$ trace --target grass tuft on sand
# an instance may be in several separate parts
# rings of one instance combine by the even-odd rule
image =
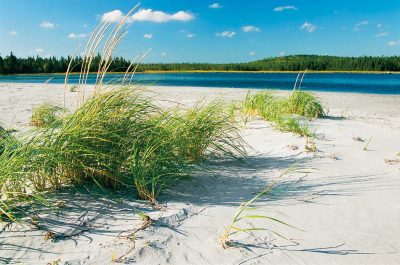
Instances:
[[[309,128],[308,123],[308,119],[323,117],[325,113],[321,104],[312,93],[296,90],[294,90],[288,98],[277,98],[270,92],[248,93],[244,101],[239,108],[240,112],[244,114],[245,117],[259,116],[265,120],[270,121],[279,130],[287,132],[292,132],[301,136],[309,137],[313,135]]]
[[[34,107],[32,112],[31,121],[31,125],[37,127],[46,127],[60,119],[59,118],[60,111],[61,113],[63,109],[59,107],[48,103],[46,103]]]

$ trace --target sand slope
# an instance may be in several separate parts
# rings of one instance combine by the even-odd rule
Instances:
[[[395,159],[400,150],[400,96],[371,95],[330,93],[316,93],[329,110],[329,117],[311,122],[320,137],[315,141],[318,151],[314,153],[304,152],[306,140],[288,133],[277,132],[266,122],[259,120],[251,121],[241,133],[251,147],[245,164],[232,161],[215,161],[209,168],[195,173],[193,181],[181,183],[174,189],[159,197],[164,209],[155,210],[145,203],[126,196],[111,200],[112,196],[98,196],[72,190],[60,193],[58,199],[66,204],[57,215],[50,211],[42,215],[38,224],[42,230],[26,225],[13,225],[0,234],[0,263],[44,264],[54,261],[67,264],[110,264],[114,258],[126,263],[153,264],[394,264],[400,264],[400,164],[385,164],[384,159]],[[238,247],[225,250],[219,245],[219,238],[239,204],[250,198],[270,183],[283,170],[294,164],[306,168],[310,173],[294,173],[284,177],[279,183],[271,195],[257,203],[258,212],[279,218],[303,231],[261,220],[241,223],[243,227],[252,226],[273,228],[290,240],[285,240],[271,233],[262,231],[236,237]],[[0,122],[8,127],[26,128],[33,105],[45,102],[53,102],[62,105],[64,92],[61,85],[0,84]],[[163,105],[181,104],[190,105],[205,97],[205,101],[218,97],[228,100],[242,99],[248,91],[239,89],[185,88],[169,88],[153,87],[154,95]],[[144,230],[138,230],[143,224],[134,209],[145,211],[156,221]],[[76,94],[67,92],[67,106],[73,108]],[[363,150],[367,142],[353,141],[354,136],[367,140],[372,137],[367,150]],[[55,240],[43,240],[48,230],[54,231]],[[128,236],[137,230],[135,238]]]

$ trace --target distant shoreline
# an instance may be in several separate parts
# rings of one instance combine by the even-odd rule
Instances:
[[[279,74],[290,73],[300,73],[304,71],[235,71],[201,70],[174,71],[160,71],[156,70],[154,71],[147,71],[135,72],[138,74],[152,74],[185,73],[242,73],[275,73]],[[347,74],[400,74],[400,72],[376,71],[329,71],[314,71],[308,70],[307,74],[311,73],[314,74],[334,74],[338,73]],[[25,73],[27,74],[21,73],[23,74],[0,74],[0,76],[27,76],[48,75],[65,75],[65,73]],[[125,72],[111,72],[107,74],[125,74]],[[77,72],[72,72],[74,73],[69,73],[75,75],[81,73]],[[90,74],[95,74],[98,72],[90,72]]]

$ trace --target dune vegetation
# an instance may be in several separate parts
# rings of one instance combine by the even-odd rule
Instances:
[[[34,107],[32,111],[31,121],[31,125],[37,127],[46,127],[48,126],[54,122],[59,119],[59,115],[61,111],[62,113],[62,108],[59,107],[51,104],[46,103]]]
[[[274,96],[272,92],[268,91],[266,92],[248,93],[244,101],[236,104],[231,107],[230,113],[233,115],[238,112],[242,114],[245,118],[258,116],[267,121],[271,122],[275,128],[281,131],[294,133],[302,136],[311,137],[314,133],[309,129],[308,121],[314,118],[324,117],[325,113],[321,104],[313,94],[303,91],[294,89],[288,98],[281,98]]]

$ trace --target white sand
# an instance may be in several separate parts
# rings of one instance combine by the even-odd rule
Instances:
[[[316,93],[329,111],[329,118],[314,120],[311,125],[316,128],[320,139],[315,141],[318,150],[315,154],[303,152],[306,140],[288,133],[274,131],[267,122],[256,120],[249,123],[242,134],[252,149],[246,165],[235,162],[218,163],[212,166],[212,170],[196,173],[193,182],[180,183],[177,187],[159,198],[166,208],[156,211],[145,203],[127,198],[115,201],[83,194],[59,194],[66,204],[59,216],[53,213],[43,214],[39,225],[43,228],[37,231],[26,225],[13,225],[0,234],[0,263],[43,264],[54,261],[67,264],[110,264],[113,256],[117,258],[126,254],[122,260],[127,263],[152,264],[392,264],[400,264],[400,163],[392,165],[384,163],[384,158],[395,159],[400,150],[400,96],[339,93]],[[267,232],[261,231],[233,238],[242,246],[224,250],[219,243],[219,238],[239,204],[261,190],[291,164],[297,164],[310,170],[309,174],[292,174],[284,178],[269,197],[259,202],[257,212],[279,218],[305,231],[297,230],[265,220],[258,220],[242,223],[243,227],[250,226],[271,228],[290,239],[285,240]],[[4,84],[0,85],[0,121],[5,127],[21,129],[27,127],[33,105],[45,102],[63,104],[63,86],[35,84]],[[177,87],[153,87],[161,104],[170,105],[172,101],[190,105],[205,97],[205,101],[218,97],[227,100],[242,99],[248,90]],[[137,232],[135,241],[127,239],[126,235],[141,226],[140,218],[134,213],[137,208],[147,212],[155,221],[153,225]],[[62,233],[79,234],[67,239],[43,240],[47,230]],[[67,105],[72,109],[76,93],[67,92]],[[372,137],[367,151],[363,150],[366,143],[353,140],[353,135],[367,140]],[[286,145],[296,145],[299,150],[292,150]]]

